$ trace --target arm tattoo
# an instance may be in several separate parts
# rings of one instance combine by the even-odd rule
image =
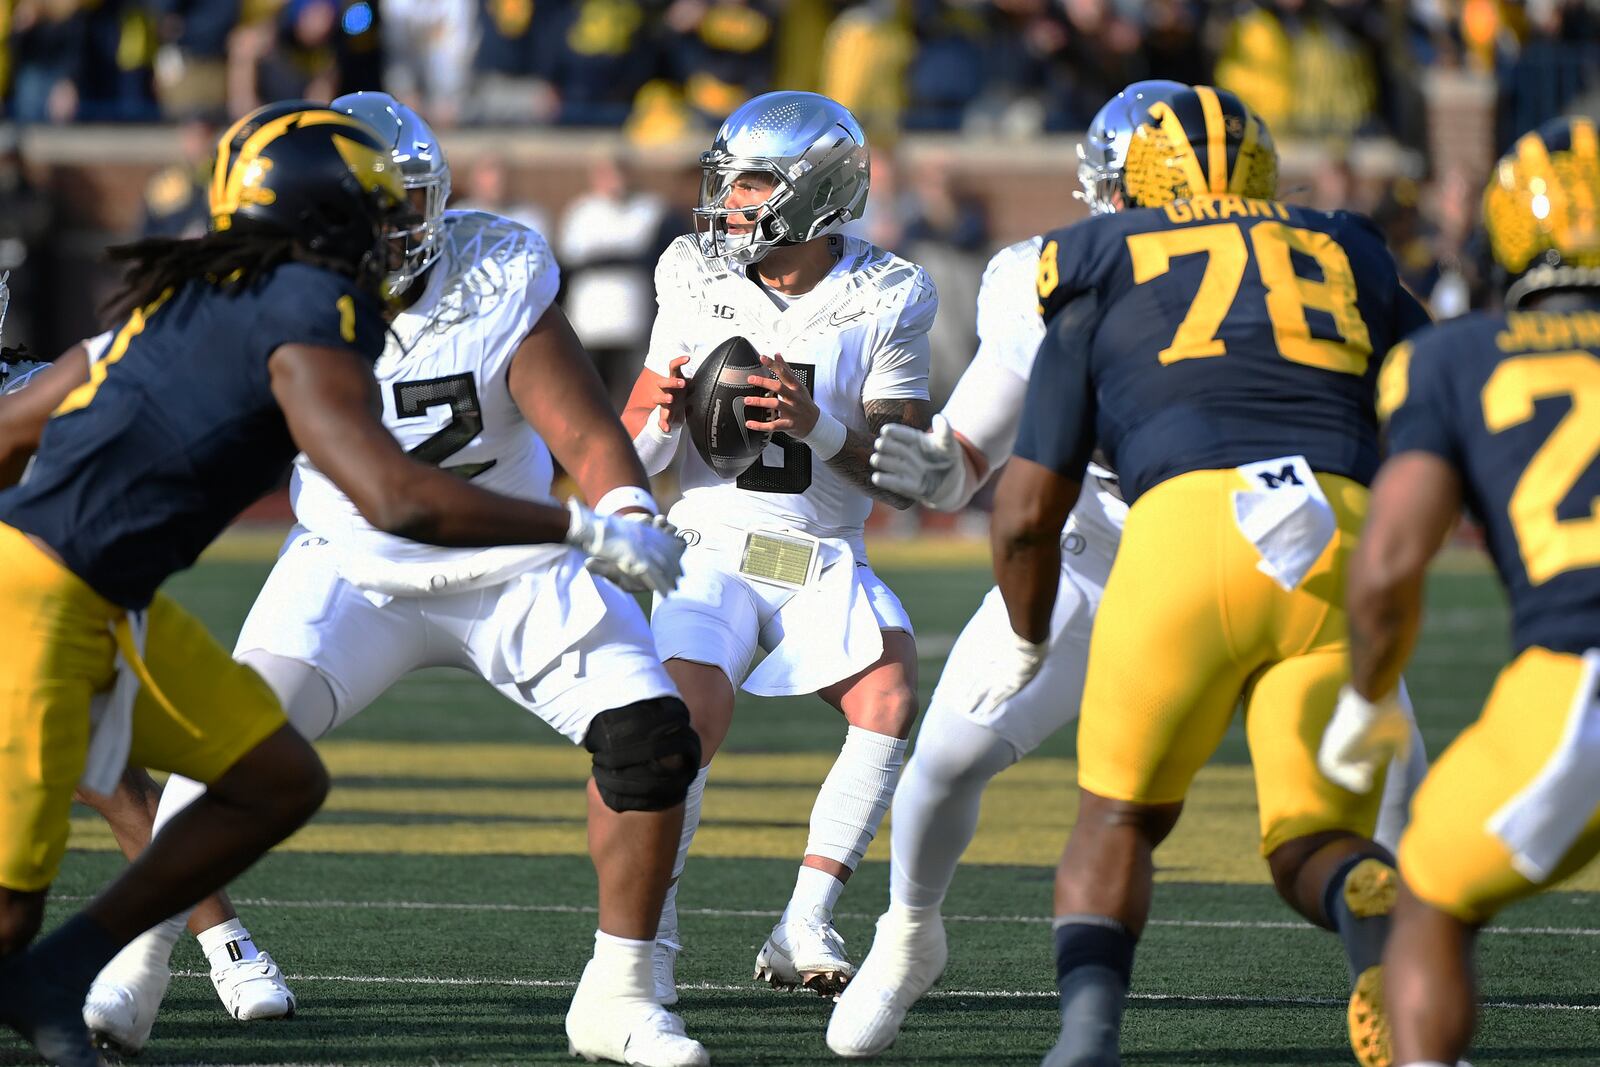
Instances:
[[[835,471],[872,497],[883,501],[900,510],[910,508],[915,501],[875,487],[870,480],[872,469],[870,464],[875,438],[884,425],[893,422],[902,423],[924,431],[931,426],[931,401],[924,399],[867,400],[864,407],[870,429],[866,432],[851,429],[847,433],[845,444],[838,454],[826,461]]]

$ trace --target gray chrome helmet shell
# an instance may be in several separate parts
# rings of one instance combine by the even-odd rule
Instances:
[[[780,91],[756,96],[733,112],[719,130],[710,150],[701,155],[702,183],[699,208],[694,212],[701,251],[709,259],[727,259],[744,266],[758,261],[778,245],[799,244],[836,231],[863,214],[869,187],[869,152],[861,126],[847,108],[824,96],[810,92]],[[756,207],[733,209],[724,207],[734,178],[750,172],[769,174],[777,183],[769,199]],[[754,222],[748,234],[730,234],[727,222],[736,213]]]
[[[1104,105],[1094,117],[1078,150],[1079,159],[1078,178],[1082,189],[1074,195],[1088,204],[1091,214],[1108,214],[1116,210],[1112,196],[1122,190],[1122,176],[1133,131],[1145,121],[1151,104],[1187,90],[1189,86],[1178,82],[1158,79],[1131,83]]]
[[[331,102],[330,109],[354,116],[371,126],[391,147],[392,158],[399,167],[406,190],[426,189],[425,203],[419,225],[389,233],[390,240],[403,240],[404,259],[401,268],[386,276],[386,287],[390,296],[399,295],[442,255],[441,220],[451,192],[451,177],[448,162],[434,132],[417,112],[382,91],[361,91],[340,96]]]

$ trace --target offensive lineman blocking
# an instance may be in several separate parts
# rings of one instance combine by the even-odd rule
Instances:
[[[242,630],[234,653],[282,694],[289,720],[307,737],[320,737],[348,721],[406,673],[432,665],[470,670],[595,756],[589,803],[591,852],[600,880],[599,930],[565,1022],[571,1051],[589,1058],[670,1067],[710,1063],[706,1052],[653,997],[651,971],[656,925],[680,832],[683,797],[700,759],[687,713],[654,650],[647,623],[632,597],[591,570],[614,576],[638,591],[666,592],[671,583],[625,579],[564,546],[484,552],[445,550],[406,543],[373,527],[333,483],[303,455],[296,460],[290,491],[297,521]],[[380,130],[412,193],[426,189],[422,226],[405,234],[406,264],[389,278],[390,301],[399,306],[374,372],[382,389],[384,423],[411,455],[467,481],[526,499],[550,501],[553,454],[603,515],[621,511],[645,520],[657,512],[643,472],[555,299],[559,272],[542,236],[521,224],[479,211],[444,211],[450,175],[437,139],[419,116],[384,93],[356,93],[331,104]],[[180,916],[148,934],[102,976],[84,1014],[103,1035],[144,1043],[168,973],[167,960],[182,924]],[[204,791],[194,782],[174,777],[162,796],[158,826]],[[657,527],[655,523],[573,519],[597,541]]]
[[[674,241],[656,268],[658,313],[646,362],[623,417],[649,472],[665,470],[681,444],[684,379],[715,346],[732,335],[747,336],[780,379],[771,396],[747,401],[772,410],[774,422],[748,421],[750,429],[780,431],[760,461],[735,480],[721,480],[693,449],[684,458],[681,499],[668,516],[690,541],[683,585],[656,605],[651,621],[659,653],[684,696],[703,744],[704,766],[690,791],[675,874],[680,874],[696,826],[709,763],[729,730],[736,686],[758,695],[818,694],[849,722],[845,743],[813,806],[806,853],[791,901],[756,959],[756,977],[782,987],[808,986],[827,996],[838,992],[855,971],[831,922],[834,905],[882,821],[900,773],[914,716],[916,656],[911,623],[899,601],[867,563],[862,529],[874,497],[905,508],[911,501],[872,487],[869,464],[873,435],[887,422],[928,425],[928,330],[938,305],[935,289],[922,268],[838,231],[861,213],[868,194],[868,150],[857,120],[839,104],[811,93],[781,92],[759,96],[732,113],[701,160],[703,180],[697,232]],[[662,921],[656,983],[663,1003],[677,999],[673,976],[678,942],[674,882]],[[798,581],[741,560],[750,545],[799,554]]]

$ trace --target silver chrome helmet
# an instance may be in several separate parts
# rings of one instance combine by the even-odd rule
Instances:
[[[331,101],[330,108],[364,121],[390,143],[393,161],[399,166],[406,190],[427,190],[419,224],[389,233],[389,239],[403,241],[404,260],[400,269],[386,276],[387,294],[396,297],[435,262],[444,249],[440,239],[441,219],[451,192],[450,169],[441,146],[428,124],[413,110],[385,92],[363,91],[343,95]]]
[[[708,259],[728,259],[744,266],[759,261],[774,247],[801,243],[836,231],[863,213],[869,187],[869,154],[862,128],[847,108],[828,98],[811,92],[781,91],[756,96],[732,113],[717,133],[711,149],[701,155],[702,182],[699,207],[695,212],[701,250]],[[767,174],[776,182],[770,197],[761,204],[741,209],[725,206],[738,176],[751,173]],[[751,228],[744,232],[730,232],[729,221]]]
[[[1116,211],[1112,195],[1122,190],[1123,171],[1133,130],[1146,121],[1150,104],[1187,90],[1188,85],[1170,80],[1147,80],[1129,84],[1101,108],[1094,117],[1078,149],[1079,161],[1078,176],[1082,190],[1073,194],[1089,206],[1091,214],[1106,214]]]

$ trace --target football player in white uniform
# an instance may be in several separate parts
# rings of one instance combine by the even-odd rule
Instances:
[[[1119,544],[1127,511],[1113,471],[1091,462],[1082,492],[1062,533],[1062,567],[1048,644],[1034,680],[1023,688],[995,674],[993,650],[1016,640],[998,587],[992,588],[951,649],[894,802],[891,826],[891,900],[863,966],[831,1016],[826,1039],[833,1052],[850,1057],[873,1056],[894,1042],[909,1008],[938,980],[949,954],[940,910],[960,859],[976,830],[983,790],[990,780],[1077,717],[1095,614]],[[979,349],[929,433],[905,426],[886,425],[875,442],[874,483],[940,510],[963,509],[992,472],[1009,457],[1017,435],[1024,395],[1044,329],[1035,289],[1043,238],[1035,236],[1000,250],[985,269],[977,302]],[[1168,80],[1132,83],[1103,107],[1092,122],[1080,153],[1081,196],[1095,213],[1118,210],[1122,169],[1135,111],[1141,115],[1150,98],[1186,87]],[[1392,848],[1404,826],[1410,796],[1427,770],[1419,734],[1408,762],[1389,774],[1377,839]],[[1015,694],[996,703],[986,693],[1002,686]]]
[[[588,1058],[667,1067],[709,1063],[707,1053],[655,999],[651,971],[656,928],[681,832],[684,797],[699,765],[699,744],[635,599],[596,572],[636,590],[669,591],[682,545],[657,517],[645,474],[587,358],[554,300],[559,272],[543,236],[519,223],[479,211],[444,211],[450,174],[435,136],[415,113],[384,93],[356,93],[332,103],[392,137],[394,157],[414,195],[425,198],[424,225],[402,235],[406,265],[389,279],[396,313],[385,353],[376,366],[387,425],[412,454],[502,493],[550,501],[553,454],[596,505],[593,511],[574,503],[569,545],[481,550],[437,549],[395,538],[372,527],[329,479],[300,456],[290,486],[297,522],[245,623],[234,654],[273,685],[297,729],[315,739],[346,722],[402,676],[425,666],[469,669],[595,756],[588,788],[591,854],[600,879],[599,930],[565,1022],[571,1050]],[[167,960],[184,918],[180,916],[146,934],[104,971],[84,1010],[92,1029],[123,1046],[143,1044],[169,974]],[[247,932],[235,921],[201,935],[236,960],[258,958]],[[174,777],[162,795],[157,825],[204,789]]]
[[[867,563],[862,530],[874,498],[908,508],[910,499],[871,486],[869,461],[874,434],[889,422],[928,426],[929,327],[937,309],[937,291],[922,268],[838,230],[861,213],[868,193],[868,150],[857,120],[840,104],[812,93],[774,92],[752,99],[730,116],[701,160],[703,183],[696,233],[675,240],[656,268],[658,311],[647,359],[623,418],[649,471],[660,472],[681,444],[685,379],[718,344],[737,334],[749,339],[778,378],[770,393],[747,403],[769,408],[774,422],[747,421],[749,429],[780,431],[757,463],[735,479],[723,479],[691,448],[684,459],[681,498],[668,517],[692,545],[684,556],[685,577],[675,594],[657,601],[651,622],[659,652],[691,711],[708,765],[730,727],[736,686],[759,696],[817,694],[849,723],[845,743],[813,806],[805,855],[790,902],[756,958],[756,978],[834,995],[855,971],[831,922],[834,906],[887,811],[916,712],[914,637],[905,609]],[[658,995],[671,1004],[678,937],[673,884],[658,939]],[[705,769],[689,791],[677,875],[698,822]]]

